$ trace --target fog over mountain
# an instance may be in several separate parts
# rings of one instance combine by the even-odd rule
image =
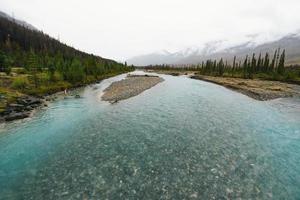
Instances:
[[[36,28],[32,25],[22,20],[17,19],[12,16],[9,15],[1,11],[0,12],[0,17],[3,17],[20,25],[32,30],[37,30],[37,28]]]
[[[138,66],[143,66],[161,64],[195,64],[200,63],[209,59],[218,59],[222,58],[230,62],[232,61],[234,56],[237,56],[238,60],[244,59],[246,55],[258,54],[260,53],[264,54],[267,52],[272,53],[278,48],[285,49],[287,54],[286,57],[286,64],[300,64],[300,32],[292,33],[278,39],[264,43],[260,42],[258,44],[257,40],[258,36],[254,34],[251,39],[245,42],[238,44],[232,45],[228,45],[228,41],[224,40],[216,41],[207,43],[201,47],[195,47],[187,48],[183,50],[176,52],[172,53],[167,51],[166,50],[149,54],[137,56],[127,60],[128,64],[132,64]]]
[[[166,56],[161,56],[159,50],[166,50],[172,53],[177,52],[181,55],[167,55],[175,62],[186,56],[186,53],[195,54],[194,50],[199,48],[199,53],[206,49],[206,54],[245,43],[248,38],[251,42],[251,37],[260,38],[260,44],[293,33],[299,29],[300,19],[300,0],[294,0],[187,0],[114,0],[110,1],[104,0],[74,0],[70,1],[52,0],[28,0],[24,1],[16,0],[0,0],[1,11],[8,13],[14,13],[15,17],[30,23],[42,31],[64,43],[84,51],[123,62],[135,56],[148,54],[154,52],[150,57],[155,57],[158,62],[166,60]],[[205,48],[205,44],[210,41],[218,41],[210,45]]]

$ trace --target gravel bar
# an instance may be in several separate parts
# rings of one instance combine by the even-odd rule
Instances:
[[[104,93],[101,100],[108,101],[111,103],[115,103],[121,100],[124,100],[134,96],[138,95],[144,91],[151,88],[159,83],[164,81],[164,79],[158,76],[144,75],[128,75],[125,79],[112,83],[109,87],[104,90]]]

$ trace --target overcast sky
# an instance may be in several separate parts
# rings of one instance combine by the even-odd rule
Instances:
[[[46,0],[0,0],[0,6],[1,10],[20,19],[24,20],[54,37],[60,36],[60,40],[81,50],[121,61],[134,56],[162,50],[167,50],[173,52],[189,47],[201,46],[207,42],[218,40],[226,40],[232,44],[244,41],[250,37],[260,35],[255,39],[259,41],[270,40],[300,29],[300,0]]]

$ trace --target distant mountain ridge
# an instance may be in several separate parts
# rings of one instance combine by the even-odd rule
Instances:
[[[156,53],[137,56],[128,60],[127,62],[134,65],[139,66],[144,66],[160,64],[172,64],[176,65],[187,64],[196,64],[200,63],[209,59],[213,60],[222,58],[226,61],[231,62],[234,56],[237,56],[237,60],[241,60],[245,58],[246,54],[251,56],[254,52],[257,55],[261,53],[264,54],[267,52],[272,53],[278,48],[285,49],[287,54],[286,57],[286,64],[300,64],[300,34],[298,33],[287,35],[277,40],[260,44],[256,44],[254,41],[250,40],[246,42],[226,48],[222,48],[223,41],[218,41],[205,44],[202,48],[188,48],[179,52],[171,53],[164,51],[169,53]]]

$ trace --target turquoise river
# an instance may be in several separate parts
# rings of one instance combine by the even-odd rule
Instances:
[[[122,79],[126,75],[121,75],[103,81],[99,84],[93,85],[80,90],[81,99],[68,98],[51,102],[48,107],[40,110],[32,118],[7,124],[2,124],[0,128],[0,199],[126,199],[296,199],[300,199],[300,98],[279,99],[271,101],[258,101],[220,86],[182,76],[176,77],[161,75],[165,81],[135,97],[113,104],[101,101],[100,97],[104,88],[114,81]]]

